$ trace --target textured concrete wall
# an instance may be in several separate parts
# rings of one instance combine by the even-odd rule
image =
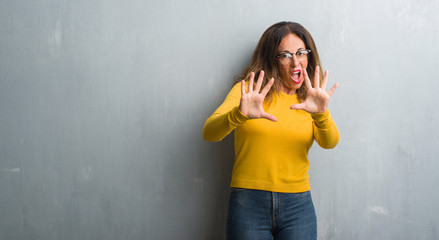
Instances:
[[[439,111],[437,105],[439,54],[439,3],[433,0],[423,1],[290,1],[225,1],[57,0],[36,1],[24,0],[0,0],[0,239],[52,239],[223,239],[230,177],[233,160],[233,137],[218,143],[203,142],[201,132],[204,121],[222,101],[230,88],[233,79],[247,63],[262,32],[273,23],[284,20],[301,22],[314,35],[325,69],[330,71],[330,83],[341,82],[329,105],[341,134],[339,146],[333,150],[321,150],[316,143],[310,152],[312,192],[318,216],[319,239],[438,239],[438,183]]]

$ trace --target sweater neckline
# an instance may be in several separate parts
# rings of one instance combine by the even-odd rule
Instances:
[[[297,98],[297,93],[295,93],[292,95],[290,95],[284,92],[280,91],[279,90],[280,95],[283,95],[284,96]]]

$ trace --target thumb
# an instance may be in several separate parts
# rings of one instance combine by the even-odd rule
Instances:
[[[290,107],[290,109],[295,110],[303,110],[305,108],[305,104],[303,103],[298,103],[300,104],[295,104]]]
[[[262,117],[267,119],[271,121],[277,122],[277,118],[274,116],[270,114],[264,113]]]

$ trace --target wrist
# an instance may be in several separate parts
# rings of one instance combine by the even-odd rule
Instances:
[[[322,119],[320,118],[324,117],[329,114],[329,111],[327,107],[325,110],[326,111],[320,112],[316,112],[311,114],[313,118],[313,119],[317,120],[315,119]]]
[[[327,108],[323,108],[325,109],[319,109],[315,112],[312,114],[324,114],[327,110]]]
[[[247,111],[245,111],[241,108],[241,104],[238,108],[239,113],[244,116],[248,118],[249,118],[248,115]]]

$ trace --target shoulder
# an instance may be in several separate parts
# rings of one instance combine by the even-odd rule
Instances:
[[[231,89],[229,93],[229,94],[238,95],[240,98],[241,94],[241,88],[242,88],[241,84],[243,83],[240,82],[238,82],[234,84]],[[246,91],[247,91],[248,83],[248,81],[246,81],[245,84]]]

